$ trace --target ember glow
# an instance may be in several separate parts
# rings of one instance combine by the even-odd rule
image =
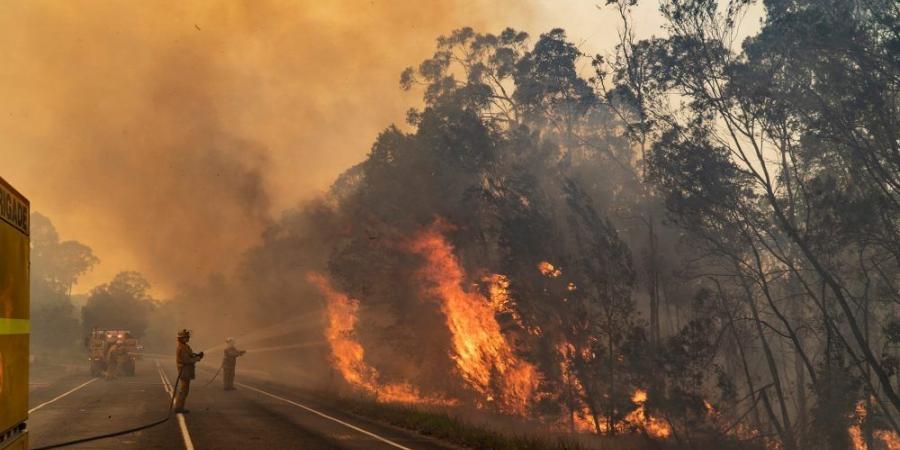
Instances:
[[[320,274],[310,273],[307,277],[308,281],[317,287],[327,299],[327,324],[325,334],[331,349],[332,361],[333,365],[350,385],[376,396],[379,400],[390,402],[443,404],[453,403],[445,399],[434,397],[423,398],[416,388],[407,383],[395,384],[380,384],[378,371],[364,362],[364,347],[355,339],[355,328],[357,323],[359,306],[358,301],[334,289],[326,278]]]
[[[479,292],[466,290],[466,277],[450,244],[441,232],[442,224],[437,222],[412,239],[409,249],[424,258],[426,262],[420,272],[426,283],[423,293],[438,300],[452,336],[452,357],[460,374],[468,385],[479,394],[485,402],[497,401],[500,411],[512,414],[523,415],[527,412],[530,400],[538,382],[538,375],[534,366],[517,357],[501,331],[491,301]]]

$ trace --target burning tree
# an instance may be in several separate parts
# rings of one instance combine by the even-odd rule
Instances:
[[[486,35],[465,27],[439,39],[435,55],[401,74],[402,88],[423,90],[423,106],[408,113],[409,128],[389,127],[378,136],[365,160],[340,176],[326,199],[283,219],[248,256],[248,268],[270,260],[278,263],[246,284],[262,286],[266,305],[281,301],[281,290],[305,297],[310,279],[326,299],[324,328],[336,373],[352,388],[382,400],[453,404],[543,422],[550,428],[608,434],[635,432],[692,446],[791,448],[896,448],[899,417],[896,389],[898,326],[892,315],[897,296],[897,118],[896,10],[885,1],[765,2],[768,14],[762,30],[738,51],[732,40],[748,2],[662,1],[669,36],[638,41],[629,27],[631,1],[614,2],[624,22],[615,58],[593,58],[593,78],[580,73],[587,59],[557,28],[532,41],[516,29]]]
[[[342,193],[333,213],[350,226],[347,235],[337,240],[328,265],[330,278],[353,302],[358,340],[365,346],[365,367],[376,367],[384,384],[411,383],[422,396],[446,395],[469,404],[507,414],[545,419],[552,426],[608,434],[639,430],[661,438],[671,434],[669,422],[655,417],[647,394],[648,344],[645,325],[640,319],[633,294],[636,278],[629,247],[612,221],[602,213],[613,203],[627,204],[629,189],[614,189],[613,183],[634,184],[634,156],[615,125],[615,118],[575,67],[583,56],[558,29],[544,35],[529,49],[526,34],[509,29],[495,36],[463,28],[439,40],[436,55],[402,75],[402,87],[424,86],[425,109],[409,112],[412,134],[391,126],[380,135],[367,159],[342,180]]]

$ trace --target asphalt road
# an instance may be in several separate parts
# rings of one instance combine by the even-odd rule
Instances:
[[[285,386],[261,381],[245,376],[237,391],[224,392],[219,381],[207,387],[203,386],[213,373],[200,370],[188,398],[189,414],[176,415],[160,426],[130,434],[68,447],[75,449],[290,449],[450,449],[456,447],[375,421],[346,413]],[[165,417],[171,386],[175,379],[175,368],[171,361],[147,359],[138,363],[136,376],[109,381],[91,378],[86,368],[75,367],[33,370],[31,374],[29,428],[32,448],[137,426]]]

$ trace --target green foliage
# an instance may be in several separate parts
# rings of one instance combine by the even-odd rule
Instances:
[[[559,28],[530,40],[527,34],[508,28],[495,35],[463,27],[439,38],[433,56],[400,74],[401,89],[421,89],[424,107],[408,112],[409,130],[388,126],[375,141],[366,159],[339,177],[324,203],[289,215],[272,227],[261,247],[251,251],[243,276],[268,306],[278,304],[279,291],[309,292],[296,286],[307,269],[327,270],[337,287],[361,303],[356,337],[366,346],[366,362],[378,369],[383,381],[410,381],[425,393],[438,392],[483,405],[454,371],[445,316],[422,288],[421,259],[408,251],[409,241],[428,227],[440,228],[467,275],[463,289],[487,293],[486,278],[499,273],[509,277],[510,302],[495,315],[517,356],[535,365],[542,375],[530,419],[553,423],[586,409],[612,433],[637,427],[626,421],[635,388],[650,391],[644,411],[671,425],[675,442],[698,448],[713,441],[724,448],[779,445],[787,450],[846,444],[848,415],[855,401],[872,394],[897,417],[900,403],[895,391],[897,333],[888,313],[899,299],[896,276],[900,266],[897,136],[898,10],[887,0],[766,0],[761,32],[738,47],[732,40],[751,1],[667,0],[660,4],[668,36],[636,41],[628,13],[635,0],[610,0],[624,20],[615,57],[593,59],[594,78],[580,73],[586,58]],[[503,448],[510,443],[472,432],[444,417],[403,410],[393,421],[481,448]],[[541,260],[553,263],[560,271],[548,277],[536,269]],[[650,298],[650,325],[640,317],[645,296]],[[887,429],[888,415],[870,422]],[[319,257],[304,256],[303,247],[314,248]],[[660,326],[661,301],[668,313]]]
[[[461,393],[466,388],[438,375],[452,369],[452,360],[444,356],[425,355],[431,363],[418,365],[415,372],[390,367],[400,353],[405,361],[421,361],[422,340],[447,349],[449,336],[433,331],[445,328],[432,303],[422,303],[419,281],[412,275],[421,262],[404,251],[403,243],[437,219],[449,224],[444,231],[468,274],[497,273],[509,276],[515,305],[497,316],[506,334],[517,344],[521,357],[536,362],[547,375],[540,395],[566,397],[567,408],[600,410],[604,397],[617,399],[613,407],[602,411],[616,423],[634,406],[629,399],[636,385],[623,371],[623,348],[640,326],[631,292],[636,278],[630,249],[601,206],[611,203],[615,186],[595,180],[601,175],[624,180],[633,174],[625,142],[611,132],[613,116],[576,68],[584,57],[559,28],[543,34],[530,46],[526,34],[508,28],[497,34],[482,34],[465,27],[439,39],[436,54],[416,67],[401,74],[401,87],[422,86],[425,108],[411,113],[415,130],[407,134],[392,126],[381,133],[366,160],[355,169],[354,186],[344,184],[335,215],[355,225],[346,238],[337,241],[328,265],[331,275],[345,291],[362,303],[363,339],[393,349],[382,361],[375,345],[368,345],[367,355],[387,376],[413,376],[418,385]],[[577,379],[562,379],[560,346],[567,342],[575,346],[567,368]],[[536,267],[543,260],[562,266],[564,276],[550,281]]]
[[[757,421],[771,428],[785,448],[846,448],[849,444],[846,428],[856,402],[867,395],[876,395],[895,419],[900,411],[900,398],[894,388],[896,357],[891,349],[892,325],[886,318],[898,299],[894,276],[900,268],[900,220],[897,145],[900,140],[900,94],[897,26],[900,14],[894,1],[809,0],[772,0],[763,2],[766,9],[761,31],[734,50],[731,40],[750,1],[731,1],[724,6],[713,0],[661,1],[668,37],[637,41],[626,32],[615,60],[596,59],[600,83],[613,82],[605,98],[627,111],[631,134],[652,139],[647,162],[649,178],[664,196],[671,217],[706,255],[693,271],[714,282],[723,294],[720,316],[729,318],[748,390],[754,391],[753,348],[742,342],[749,335],[760,341],[765,377],[775,380],[769,393],[748,392]],[[790,343],[795,354],[793,366],[775,360],[770,342]],[[616,1],[628,31],[629,2]],[[793,380],[792,393],[782,384],[782,378]],[[884,328],[883,336],[869,331]]]
[[[96,265],[99,261],[90,248],[78,241],[60,241],[56,229],[48,218],[36,212],[32,214],[31,229],[31,236],[32,280],[47,285],[47,288],[68,295],[71,288],[78,278]]]
[[[741,239],[737,234],[742,222],[755,207],[756,196],[751,185],[750,177],[731,160],[728,148],[712,145],[709,129],[702,124],[691,124],[690,128],[674,127],[666,131],[654,145],[648,159],[649,177],[659,188],[661,192],[666,192],[666,206],[672,214],[672,219],[688,230],[713,236],[725,242]]]
[[[86,304],[82,309],[82,325],[86,333],[95,326],[101,329],[123,329],[128,330],[136,337],[142,337],[147,327],[150,313],[155,309],[156,303],[149,294],[150,284],[142,275],[136,272],[120,272],[108,283],[98,286],[91,290]]]
[[[30,284],[32,311],[32,344],[37,351],[56,350],[72,350],[79,339],[79,327],[77,313],[70,297],[71,289],[81,275],[87,272],[99,261],[88,246],[76,241],[60,241],[57,232],[50,219],[34,211],[31,220],[31,277]]]
[[[900,344],[900,321],[895,320],[891,320],[884,325],[883,329],[887,342],[891,344]]]

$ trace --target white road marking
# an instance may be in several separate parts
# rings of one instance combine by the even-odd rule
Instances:
[[[194,448],[189,434],[187,428],[186,422],[183,414],[179,413],[178,412],[177,417],[180,429],[181,429],[184,442],[186,450],[194,450]]]
[[[167,378],[166,377],[159,364],[157,360],[156,363],[157,371],[161,379],[163,386],[164,389],[171,397],[172,393],[172,389]]]
[[[194,448],[186,423],[183,413],[177,413],[176,416],[183,439],[186,450],[194,450]],[[158,372],[163,383],[164,388],[171,399],[173,395],[173,387],[170,383],[165,373],[159,364],[158,360],[155,361]]]
[[[37,410],[58,400],[76,391],[93,382],[97,380],[97,378],[91,378],[91,379],[72,389],[56,397],[33,408],[28,411],[28,414],[30,414]]]
[[[309,407],[293,401],[242,383],[236,383],[237,385],[270,397],[301,408],[317,415],[335,422],[369,436],[399,449],[406,450],[412,450],[388,439],[353,425]]]

